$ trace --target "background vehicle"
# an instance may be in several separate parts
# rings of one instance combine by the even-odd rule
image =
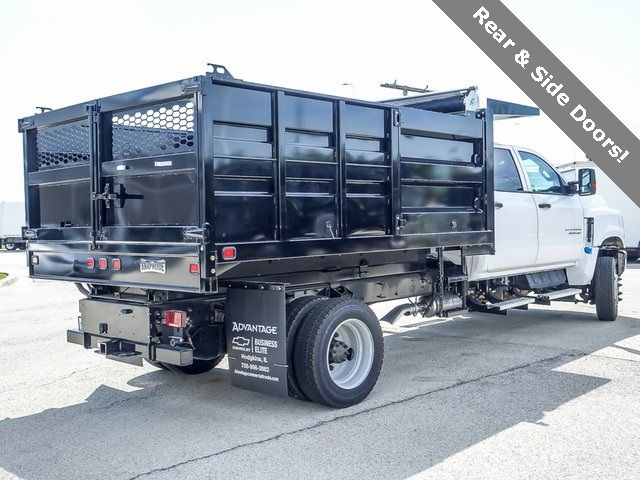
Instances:
[[[26,249],[26,241],[23,240],[21,231],[25,223],[25,207],[24,203],[18,202],[10,202],[2,201],[0,204],[0,247],[5,247],[7,250]]]
[[[381,320],[392,322],[404,314],[445,315],[470,307],[498,313],[559,298],[596,302],[599,318],[613,321],[617,315],[618,278],[625,266],[617,241],[600,243],[592,228],[606,227],[603,218],[586,217],[578,195],[593,195],[592,170],[580,171],[581,182],[529,193],[524,186],[539,187],[532,179],[522,181],[523,191],[501,193],[494,205],[494,155],[491,110],[466,110],[463,92],[453,92],[450,101],[427,102],[429,95],[378,104],[234,80],[224,67],[213,65],[213,73],[48,112],[19,120],[25,141],[30,276],[76,282],[86,298],[80,301],[80,328],[68,331],[68,341],[99,349],[108,358],[138,364],[144,359],[162,368],[192,375],[209,371],[228,353],[231,383],[239,387],[344,407],[358,403],[372,391],[382,366],[383,340],[380,323],[368,304],[416,296],[416,300],[395,308]],[[515,223],[527,214],[534,223],[494,230],[494,222],[515,214]],[[518,167],[531,172],[522,152],[513,151]],[[543,176],[559,174],[534,161]],[[513,236],[529,238],[521,253]],[[541,227],[541,242],[532,241]],[[552,235],[560,227],[564,235]]]
[[[621,212],[624,221],[625,239],[625,249],[627,252],[627,257],[629,261],[636,261],[640,256],[640,209],[593,161],[586,161],[582,162],[574,162],[561,165],[557,167],[558,169],[568,181],[572,181],[576,180],[578,171],[583,168],[593,168],[597,173],[597,186],[599,194],[606,202],[610,206],[615,208]]]

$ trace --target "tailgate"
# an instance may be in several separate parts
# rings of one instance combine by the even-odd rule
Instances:
[[[203,284],[200,272],[201,254],[206,253],[200,185],[203,175],[199,152],[197,110],[200,98],[192,80],[187,89],[184,81],[145,89],[45,113],[22,120],[20,126],[24,134],[25,170],[27,177],[27,235],[31,240],[31,275],[35,277],[62,279],[100,284],[124,285],[192,291],[200,291]]]

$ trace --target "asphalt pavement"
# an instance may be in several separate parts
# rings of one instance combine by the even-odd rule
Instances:
[[[506,316],[471,313],[444,320],[408,319],[398,327],[385,327],[385,361],[381,377],[373,393],[362,404],[342,410],[240,390],[229,386],[226,361],[208,374],[188,377],[147,366],[141,368],[111,361],[78,346],[66,343],[65,331],[77,324],[79,293],[72,284],[27,279],[24,252],[0,252],[0,270],[16,279],[0,289],[0,478],[30,479],[280,479],[285,478],[394,479],[417,478],[450,479],[639,479],[640,467],[640,265],[631,265],[623,277],[621,315],[615,323],[598,322],[593,306],[562,303],[511,312]],[[380,314],[388,307],[375,307]]]

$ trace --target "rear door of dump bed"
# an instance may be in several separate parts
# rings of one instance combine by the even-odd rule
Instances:
[[[29,249],[39,257],[31,266],[33,276],[110,284],[161,287],[190,291],[201,291],[200,257],[204,249],[199,188],[202,175],[199,154],[197,112],[200,101],[196,78],[193,84],[178,82],[110,97],[32,117],[22,125],[25,136],[25,154],[28,183],[27,191],[30,233],[34,238]],[[107,259],[107,268],[100,268],[99,259]]]
[[[101,165],[101,191],[97,194],[102,197],[101,234],[103,240],[120,241],[133,241],[180,242],[184,240],[183,232],[185,227],[199,227],[200,216],[198,184],[199,174],[196,119],[196,102],[193,94],[156,102],[139,104],[122,108],[117,103],[101,105],[101,114],[104,121],[103,150]]]

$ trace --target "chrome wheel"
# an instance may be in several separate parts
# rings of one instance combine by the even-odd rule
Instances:
[[[364,322],[358,319],[351,318],[342,322],[334,331],[329,341],[327,363],[331,379],[339,387],[348,390],[356,388],[364,382],[372,367],[374,355],[374,342],[372,333]]]

